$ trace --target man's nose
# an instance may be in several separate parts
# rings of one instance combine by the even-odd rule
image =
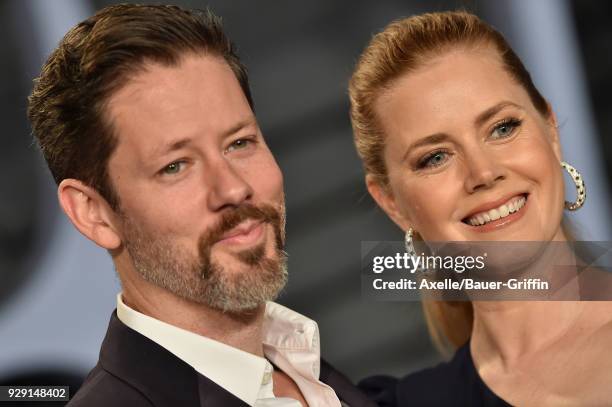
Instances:
[[[228,207],[236,207],[252,198],[253,194],[253,190],[251,186],[243,177],[237,169],[233,167],[231,163],[224,159],[220,159],[214,164],[209,175],[208,173],[210,190],[208,196],[208,206],[213,211],[218,211]]]
[[[498,182],[506,178],[504,167],[496,159],[496,158],[482,149],[472,149],[466,156],[466,160],[467,176],[464,185],[466,192],[471,194],[481,189],[487,189],[491,188]]]

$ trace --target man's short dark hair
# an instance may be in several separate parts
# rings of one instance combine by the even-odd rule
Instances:
[[[175,6],[122,4],[105,8],[71,29],[46,61],[29,97],[28,116],[35,136],[55,180],[58,184],[65,178],[75,178],[96,189],[115,210],[119,207],[119,199],[112,186],[107,171],[108,161],[117,144],[117,137],[106,113],[105,107],[111,95],[123,86],[149,62],[159,63],[165,66],[176,66],[187,53],[206,54],[222,57],[231,68],[252,108],[253,104],[246,71],[235,52],[235,48],[223,32],[221,20],[210,11],[188,10]]]

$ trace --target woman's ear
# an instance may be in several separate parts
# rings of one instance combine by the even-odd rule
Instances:
[[[58,188],[58,197],[60,205],[67,216],[80,233],[98,245],[106,249],[111,250],[118,248],[121,244],[121,239],[117,231],[115,223],[117,217],[104,198],[94,189],[75,179],[64,179],[60,184]]]
[[[562,153],[560,140],[559,135],[559,130],[558,123],[556,115],[551,106],[550,103],[547,103],[548,109],[548,114],[547,121],[550,127],[550,140],[554,153],[560,163],[562,160]]]
[[[372,197],[378,205],[389,217],[397,225],[404,231],[408,230],[411,226],[412,222],[403,215],[398,208],[394,196],[387,186],[381,185],[380,181],[370,174],[366,175],[366,185],[369,192]]]

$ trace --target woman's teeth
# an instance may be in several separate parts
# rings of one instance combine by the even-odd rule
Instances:
[[[526,201],[526,197],[523,196],[519,197],[515,197],[497,208],[475,214],[467,219],[466,223],[467,223],[473,226],[480,226],[492,221],[509,216],[512,213],[516,212],[522,208]]]

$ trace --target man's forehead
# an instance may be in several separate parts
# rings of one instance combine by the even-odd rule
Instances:
[[[150,153],[174,140],[206,134],[213,135],[222,135],[239,126],[256,125],[255,117],[234,74],[223,59],[212,56],[194,56],[183,59],[177,66],[165,66],[155,63],[147,65],[108,100],[108,115],[120,138],[119,143],[130,141],[139,145]]]
[[[122,87],[115,91],[109,98],[108,106],[111,115],[120,115],[123,110],[147,108],[161,110],[175,109],[177,104],[192,102],[196,99],[201,100],[207,96],[213,97],[217,94],[228,90],[237,80],[228,65],[222,58],[208,55],[191,55],[182,57],[176,65],[168,65],[150,61],[137,68]]]

